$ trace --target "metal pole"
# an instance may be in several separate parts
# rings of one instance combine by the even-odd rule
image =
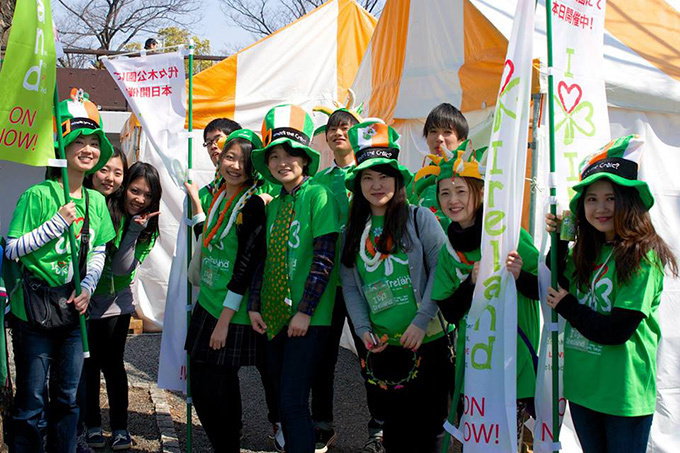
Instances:
[[[552,0],[546,0],[547,59],[548,75],[548,106],[550,166],[551,179],[550,190],[550,211],[552,215],[557,215],[555,178],[553,176],[556,168],[555,157],[554,98],[554,83],[552,71],[553,63],[552,20]],[[557,329],[552,329],[551,335],[552,373],[552,434],[553,446],[559,441],[559,354],[558,333]],[[558,288],[558,253],[559,239],[558,234],[555,230],[551,235],[551,287]],[[553,309],[551,313],[551,323],[556,326],[558,322],[557,312]],[[553,449],[556,453],[558,450]]]
[[[189,49],[188,64],[189,68],[188,89],[188,129],[189,133],[188,144],[188,183],[192,183],[192,151],[193,140],[191,134],[193,130],[193,70],[194,50],[193,39],[189,40]],[[190,358],[187,353],[187,362],[186,366],[187,374],[187,416],[186,427],[187,449],[188,453],[192,453],[192,403],[190,381]],[[192,284],[187,280],[187,332],[191,321],[192,293]],[[187,228],[187,256],[186,265],[188,270],[192,253],[192,228]],[[189,220],[192,219],[192,213],[191,204],[187,200],[187,215]]]
[[[536,220],[535,216],[536,210],[536,193],[537,187],[536,183],[538,160],[538,126],[540,114],[541,98],[541,93],[537,93],[532,95],[533,107],[532,136],[531,149],[532,149],[530,190],[529,225],[529,234],[534,238],[536,227]]]
[[[71,262],[73,269],[73,280],[75,287],[75,293],[78,297],[82,292],[80,284],[81,283],[78,259],[78,253],[76,249],[76,242],[73,222],[69,227],[68,234],[71,258]],[[60,160],[65,160],[65,153],[61,128],[61,117],[58,106],[59,100],[57,86],[55,81],[53,106],[57,129],[57,134],[58,152]],[[90,356],[87,329],[85,317],[83,314],[79,314],[79,321],[84,358],[89,358]],[[65,203],[67,204],[71,202],[67,169],[65,165],[61,169],[61,175],[64,192]]]

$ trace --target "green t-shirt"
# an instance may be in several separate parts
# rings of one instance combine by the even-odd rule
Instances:
[[[462,281],[467,278],[472,269],[474,263],[480,260],[481,252],[479,248],[470,252],[464,253],[462,258],[453,250],[447,240],[439,254],[432,294],[432,300],[445,300],[455,292]],[[523,338],[518,333],[517,342],[517,398],[533,397],[535,390],[535,375],[532,355]],[[517,296],[517,308],[518,324],[529,341],[534,351],[538,351],[539,333],[539,306],[537,301],[526,298],[518,291]],[[522,228],[518,248],[518,252],[522,258],[523,263],[522,270],[537,275],[538,250],[534,247],[531,236]],[[465,357],[465,334],[467,326],[467,316],[461,320],[457,346],[457,369],[464,365],[461,358]]]
[[[435,179],[434,181],[435,176],[430,175],[410,185],[407,191],[410,203],[416,205],[429,209],[434,213],[445,232],[452,221],[439,209],[437,198],[437,187]]]
[[[30,188],[22,194],[17,203],[8,231],[8,237],[17,238],[35,229],[52,218],[65,203],[64,192],[60,182],[47,180]],[[68,234],[67,233],[49,242],[34,252],[19,259],[26,269],[52,286],[59,286],[71,281],[73,275]],[[90,251],[96,247],[104,245],[116,235],[104,197],[98,191],[82,188],[87,191],[89,198],[89,227]],[[77,218],[75,222],[76,248],[80,249],[80,236],[85,214],[85,196],[80,199],[73,199],[76,206]],[[13,314],[22,320],[26,320],[22,291],[17,291],[11,301],[11,309]]]
[[[663,270],[655,252],[651,251],[641,263],[639,269],[627,283],[619,282],[616,273],[614,256],[610,245],[605,245],[593,266],[594,294],[591,298],[591,288],[579,288],[573,275],[574,265],[570,254],[564,274],[571,280],[570,292],[576,296],[581,304],[587,304],[592,309],[603,315],[609,315],[614,307],[642,312],[645,317],[631,337],[623,345],[604,345],[588,340],[567,322],[564,337],[564,395],[566,399],[595,411],[618,416],[642,416],[654,413],[656,401],[656,355],[661,334],[657,312],[663,287]]]
[[[237,257],[238,244],[237,227],[239,222],[238,218],[227,234],[221,241],[213,239],[207,248],[201,243],[201,277],[198,301],[213,317],[219,318],[223,310],[223,303],[228,291],[227,287],[232,277]],[[238,311],[232,318],[231,324],[251,325],[247,311],[247,299],[248,295],[246,292]],[[212,228],[229,198],[224,197],[216,211],[213,221],[207,228]],[[236,198],[223,218],[223,222],[227,223],[238,201]],[[221,231],[216,234],[221,235]]]
[[[198,194],[200,203],[203,209],[203,211],[206,215],[211,203],[213,198],[211,189],[209,184],[200,189]]]
[[[340,221],[341,229],[344,229],[348,219],[350,201],[352,194],[345,186],[346,175],[355,165],[351,165],[346,167],[339,167],[335,164],[318,172],[311,181],[311,184],[320,184],[328,188],[335,197],[338,203],[340,215],[339,217]]]
[[[379,338],[387,334],[389,344],[400,345],[400,338],[412,322],[418,312],[418,306],[409,270],[408,256],[404,251],[399,250],[395,253],[387,256],[380,260],[374,265],[366,264],[360,254],[356,258],[357,270],[363,284],[363,289],[369,308],[369,316],[373,331]],[[384,216],[372,216],[369,239],[375,247],[376,239],[382,232],[384,224]],[[443,336],[443,331],[436,317],[429,325],[422,343],[426,343]],[[371,257],[369,253],[365,250],[366,256]]]
[[[314,238],[333,233],[339,233],[338,211],[337,202],[329,190],[320,185],[311,185],[308,179],[303,182],[294,195],[294,213],[289,230],[288,253],[288,265],[293,314],[297,313],[297,307],[303,297],[305,282],[309,275],[313,258],[313,244]],[[310,325],[321,326],[330,326],[337,283],[334,271],[311,319]],[[267,240],[269,249],[270,233],[277,215],[283,197],[289,197],[293,195],[280,193],[267,205]]]
[[[115,249],[112,251],[107,251],[105,265],[100,279],[94,294],[97,295],[112,295],[129,286],[133,283],[137,268],[127,275],[118,276],[113,274],[112,265],[113,254],[117,251],[120,246],[124,233],[122,226],[114,239],[114,245]],[[154,235],[147,241],[137,241],[135,245],[135,258],[138,264],[142,263],[150,253],[155,244],[156,236]],[[126,217],[121,218],[121,225],[126,225]]]

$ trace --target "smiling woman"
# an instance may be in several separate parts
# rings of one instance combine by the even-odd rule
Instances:
[[[76,391],[83,362],[83,353],[76,310],[82,314],[86,311],[104,266],[105,245],[115,234],[104,197],[97,192],[83,187],[84,177],[101,169],[111,156],[112,148],[104,134],[97,108],[82,91],[74,90],[70,99],[58,104],[63,123],[58,133],[62,133],[66,153],[68,186],[73,201],[65,205],[63,185],[59,172],[49,172],[47,180],[28,189],[19,199],[9,227],[7,257],[18,261],[24,284],[12,289],[10,325],[13,330],[14,353],[16,358],[17,392],[9,425],[13,435],[10,439],[10,450],[43,451],[43,440],[35,414],[48,412],[47,444],[58,451],[75,451],[78,414]],[[65,232],[73,224],[76,236],[81,239],[75,242],[82,276],[80,296],[75,297],[72,262],[69,248],[65,246]],[[46,401],[43,397],[47,385],[51,395],[61,395]],[[45,312],[38,309],[47,305],[51,308]],[[62,299],[67,299],[67,308],[63,307]]]

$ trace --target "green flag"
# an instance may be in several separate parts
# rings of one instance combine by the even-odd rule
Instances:
[[[50,0],[17,0],[11,30],[4,61],[0,73],[0,154],[0,159],[36,166],[48,166],[48,159],[54,158],[53,121],[52,107],[56,75],[56,57]]]

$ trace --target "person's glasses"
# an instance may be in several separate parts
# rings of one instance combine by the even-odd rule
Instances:
[[[220,136],[218,136],[212,139],[208,140],[207,140],[203,143],[203,147],[208,148],[212,147],[212,146],[217,144],[217,143],[222,137]]]

